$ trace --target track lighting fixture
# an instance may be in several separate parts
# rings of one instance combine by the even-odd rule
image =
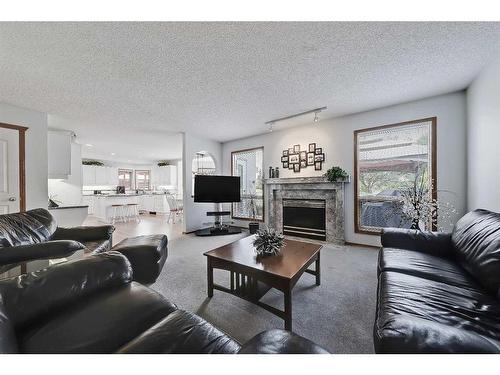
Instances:
[[[319,122],[319,118],[318,114],[324,110],[328,109],[325,105],[324,107],[317,108],[303,112],[284,117],[279,118],[269,121],[265,123],[269,126],[269,131],[272,132],[273,130],[274,124],[277,122],[286,120],[305,115],[309,114],[314,113],[314,123]]]
[[[316,124],[319,120],[319,119],[318,115],[319,111],[315,111],[317,112],[314,112],[314,121]]]

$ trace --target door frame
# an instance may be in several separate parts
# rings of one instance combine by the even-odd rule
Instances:
[[[19,133],[19,196],[20,202],[19,204],[20,212],[26,211],[26,179],[25,156],[25,133],[30,128],[22,126],[4,123],[0,123],[0,128],[3,128],[17,130]]]

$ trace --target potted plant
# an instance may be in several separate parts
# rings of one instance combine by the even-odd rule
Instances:
[[[100,161],[96,160],[84,159],[82,161],[82,165],[95,166],[104,166],[104,163]]]
[[[249,210],[251,214],[251,218],[256,221],[257,213],[257,205],[256,201],[257,197],[256,190],[256,182],[258,181],[253,181],[253,186],[252,190],[249,195]],[[250,234],[256,234],[259,229],[259,222],[255,221],[251,221],[249,224],[249,230]]]
[[[440,222],[446,224],[451,224],[453,216],[457,214],[457,210],[449,203],[440,201],[433,199],[429,193],[433,190],[433,185],[429,182],[427,174],[417,172],[413,180],[400,189],[398,198],[387,212],[386,215],[400,215],[400,226],[410,225],[410,229],[418,230],[418,231],[434,229],[435,228],[441,231],[445,229],[438,226],[438,213],[439,211]]]
[[[344,180],[348,180],[349,176],[347,172],[343,169],[342,168],[337,166],[334,166],[327,170],[327,171],[324,175],[328,180],[330,182],[336,182]]]
[[[258,231],[253,243],[257,257],[274,256],[279,255],[284,244],[284,236],[280,233],[275,230],[270,228],[266,228]]]

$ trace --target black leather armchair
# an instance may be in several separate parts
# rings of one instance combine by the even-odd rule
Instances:
[[[84,249],[88,252],[110,250],[112,245],[112,234],[115,228],[109,225],[93,227],[60,228],[48,210],[40,208],[21,213],[0,215],[0,274],[24,262],[37,259],[52,259],[70,256],[77,250]]]
[[[461,217],[450,234],[422,232],[402,229],[384,229],[381,240],[383,246],[379,253],[378,270],[378,294],[374,336],[375,352],[380,353],[500,353],[500,214],[484,210],[476,210]]]
[[[0,353],[218,353],[326,353],[326,351],[312,342],[292,333],[279,330],[270,331],[257,336],[241,347],[239,343],[197,315],[181,310],[158,293],[132,280],[132,271],[129,261],[121,254],[112,251],[90,256],[79,260],[61,263],[46,269],[0,281]]]

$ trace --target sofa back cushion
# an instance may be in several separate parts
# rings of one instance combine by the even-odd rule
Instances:
[[[18,346],[17,341],[12,323],[7,315],[3,302],[1,295],[0,296],[0,354],[10,354],[18,352]]]
[[[40,208],[23,212],[10,214],[0,215],[0,247],[6,247],[33,244],[43,242],[49,240],[52,235],[55,231],[57,227],[57,223],[48,210]]]
[[[452,244],[457,254],[457,258],[463,267],[488,290],[498,296],[500,296],[500,214],[481,209],[478,209],[467,214],[460,219],[455,226],[452,236]]]

